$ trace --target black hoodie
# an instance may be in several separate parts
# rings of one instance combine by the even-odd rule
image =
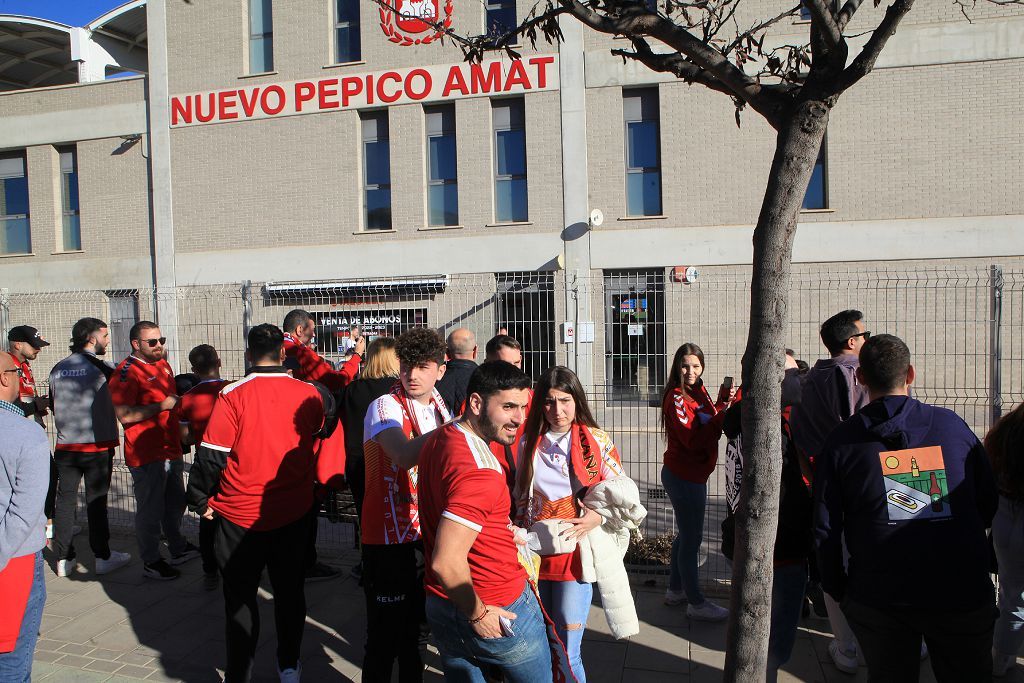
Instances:
[[[823,589],[838,600],[846,596],[869,606],[974,610],[992,600],[993,588],[988,572],[988,549],[985,531],[990,525],[998,499],[991,467],[979,439],[956,413],[904,396],[889,396],[874,400],[834,430],[824,444],[815,474],[815,535]],[[848,570],[843,565],[843,537],[849,552]]]

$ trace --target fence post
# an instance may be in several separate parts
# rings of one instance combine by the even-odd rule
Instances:
[[[242,343],[243,349],[247,342],[248,333],[252,325],[252,311],[251,284],[251,280],[244,280],[241,287],[242,307],[242,329],[243,327]]]
[[[1000,265],[990,265],[990,383],[991,427],[1002,415],[1001,358],[1001,339],[1002,299],[1004,283],[1003,271]]]
[[[9,329],[9,294],[10,290],[7,288],[0,288],[0,333],[2,333],[4,339],[6,339],[6,335]]]

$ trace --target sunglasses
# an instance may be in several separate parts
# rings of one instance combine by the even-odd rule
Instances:
[[[167,340],[166,337],[156,338],[143,340],[139,340],[140,344],[143,343],[147,344],[151,348],[156,347],[158,344],[162,346],[165,345]]]
[[[3,372],[4,374],[9,373],[17,373],[18,377],[23,377],[23,370],[20,368],[13,368],[15,369],[11,369],[5,370]]]
[[[851,339],[858,337],[863,337],[866,342],[871,336],[871,331],[866,331],[864,332],[855,334],[848,337]]]

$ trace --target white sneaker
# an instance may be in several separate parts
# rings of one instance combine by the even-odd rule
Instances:
[[[687,597],[685,591],[674,591],[670,589],[666,589],[664,600],[664,604],[670,606],[677,606],[686,602],[687,602]]]
[[[722,621],[728,618],[729,610],[714,603],[709,600],[706,600],[700,605],[689,604],[687,608],[687,616],[694,620],[714,622],[718,621]]]
[[[856,674],[858,670],[858,666],[857,651],[847,652],[843,651],[838,641],[833,639],[829,644],[828,651],[836,668],[843,673]]]
[[[100,575],[105,574],[113,571],[130,563],[132,556],[128,553],[111,550],[109,559],[96,558],[95,563],[95,574]]]
[[[301,662],[294,668],[289,668],[279,672],[279,676],[281,683],[300,683],[301,673]]]
[[[67,577],[73,574],[77,564],[77,559],[71,559],[69,560],[59,560],[56,565],[57,577]]]

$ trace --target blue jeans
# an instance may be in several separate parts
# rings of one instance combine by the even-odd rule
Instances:
[[[581,646],[593,594],[593,585],[582,581],[558,581],[540,580],[538,587],[541,601],[548,615],[554,623],[557,635],[565,646],[572,672],[579,683],[587,683],[581,655]],[[578,625],[578,629],[568,630],[566,625]]]
[[[789,661],[794,646],[803,603],[808,574],[807,562],[778,566],[773,573],[770,636],[769,640],[766,683],[774,683],[777,679],[778,669]]]
[[[35,554],[33,579],[15,648],[12,652],[0,654],[0,681],[7,683],[28,683],[31,679],[31,673],[34,651],[37,641],[46,598],[46,590],[43,569],[44,565],[41,551]]]
[[[155,461],[138,467],[129,468],[132,476],[136,507],[135,525],[140,557],[147,565],[161,559],[159,542],[162,529],[172,556],[181,554],[185,549],[187,541],[180,532],[181,520],[186,508],[185,491],[183,481],[184,461],[180,459]]]
[[[551,653],[539,604],[528,583],[517,600],[504,608],[518,616],[513,622],[514,636],[489,639],[480,638],[468,623],[468,619],[448,600],[429,593],[426,602],[427,618],[441,656],[442,664],[446,680],[456,683],[485,683],[483,670],[492,668],[500,670],[506,683],[534,683],[552,680]]]
[[[706,601],[699,587],[698,570],[699,552],[702,541],[707,493],[707,484],[699,484],[681,479],[664,467],[661,474],[663,485],[673,507],[678,533],[673,543],[670,567],[669,588],[674,591],[684,589],[690,604],[701,605]]]

